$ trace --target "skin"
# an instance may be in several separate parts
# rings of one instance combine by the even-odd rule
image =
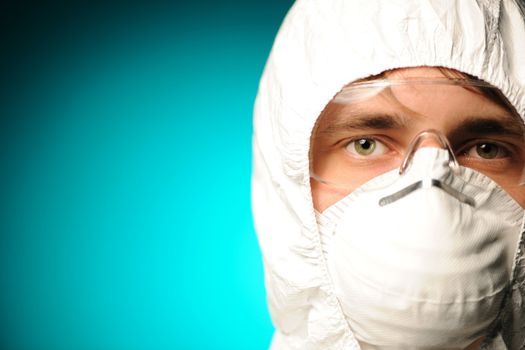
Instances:
[[[524,128],[522,120],[510,109],[480,93],[461,86],[407,86],[382,93],[376,97],[350,106],[331,101],[322,114],[312,135],[311,144],[311,159],[313,172],[323,179],[336,179],[349,168],[354,170],[353,176],[344,175],[346,186],[335,186],[312,178],[311,183],[312,196],[315,209],[321,212],[345,197],[355,189],[380,174],[398,168],[410,143],[419,132],[430,129],[436,129],[448,138],[459,164],[478,170],[491,178],[525,209],[525,186],[518,185],[525,160]],[[386,75],[390,79],[431,78],[446,78],[441,69],[426,67],[394,70]],[[373,141],[377,147],[372,154],[364,156],[354,151],[358,140]],[[479,155],[477,146],[487,143],[493,152],[488,159]],[[424,141],[420,147],[443,147],[434,137]],[[463,350],[478,350],[484,338],[480,338]]]
[[[474,169],[490,177],[525,209],[525,186],[518,185],[523,169],[525,154],[524,136],[525,132],[521,119],[512,111],[479,92],[460,86],[443,85],[425,86],[399,86],[391,91],[386,91],[368,100],[350,105],[331,101],[323,112],[313,133],[311,143],[311,160],[314,172],[323,179],[338,178],[338,173],[344,172],[344,164],[351,164],[355,172],[351,177],[351,183],[339,187],[312,179],[311,185],[314,208],[321,212],[346,196],[369,180],[390,170],[398,168],[409,144],[420,131],[431,129],[437,130],[447,137],[460,164]],[[386,75],[388,79],[445,78],[442,69],[424,67],[394,70]],[[356,153],[352,140],[366,140],[375,142],[376,148],[373,154],[364,156]],[[482,158],[477,151],[477,147],[484,144],[497,152],[492,159]],[[442,147],[436,139],[425,140],[421,147]],[[384,120],[367,125],[366,121],[379,116]]]

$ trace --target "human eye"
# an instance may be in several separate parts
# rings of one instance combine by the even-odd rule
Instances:
[[[523,145],[517,142],[500,140],[473,140],[472,142],[468,142],[456,155],[458,161],[460,165],[476,170],[492,178],[500,177],[506,179],[515,176],[521,176],[524,168],[525,155]]]
[[[472,159],[485,160],[494,160],[503,159],[509,157],[510,151],[504,146],[498,143],[494,142],[487,141],[483,141],[470,146],[464,150],[463,154],[467,157]]]
[[[386,154],[389,150],[387,146],[382,142],[376,139],[368,137],[362,137],[351,140],[346,144],[345,149],[350,155],[356,158],[364,158],[380,156]]]

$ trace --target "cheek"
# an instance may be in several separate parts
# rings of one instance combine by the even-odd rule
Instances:
[[[516,193],[510,193],[513,198],[520,204],[523,209],[525,209],[525,186],[521,186],[521,189],[517,190]]]
[[[340,190],[330,187],[312,179],[310,182],[312,194],[313,204],[314,207],[317,211],[322,212],[329,207],[345,197],[349,193],[346,191]]]

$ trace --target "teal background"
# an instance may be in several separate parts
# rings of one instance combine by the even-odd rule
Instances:
[[[251,219],[250,197],[252,110],[259,80],[274,37],[292,0],[167,2],[151,1],[91,2],[3,1],[0,7],[0,29],[2,48],[0,60],[0,307],[0,349],[267,349],[273,330],[266,306],[261,257]]]

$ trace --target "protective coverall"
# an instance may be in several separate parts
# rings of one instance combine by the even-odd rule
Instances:
[[[395,68],[426,66],[451,68],[474,76],[499,88],[521,117],[525,119],[525,4],[520,0],[310,0],[298,0],[288,13],[277,36],[261,80],[255,106],[253,153],[252,202],[256,230],[263,255],[268,303],[272,319],[276,329],[271,345],[272,349],[361,349],[346,320],[334,291],[323,250],[311,194],[309,153],[312,129],[325,106],[342,87],[351,82]],[[508,303],[502,313],[502,326],[487,348],[500,349],[525,349],[525,246],[522,234]]]

